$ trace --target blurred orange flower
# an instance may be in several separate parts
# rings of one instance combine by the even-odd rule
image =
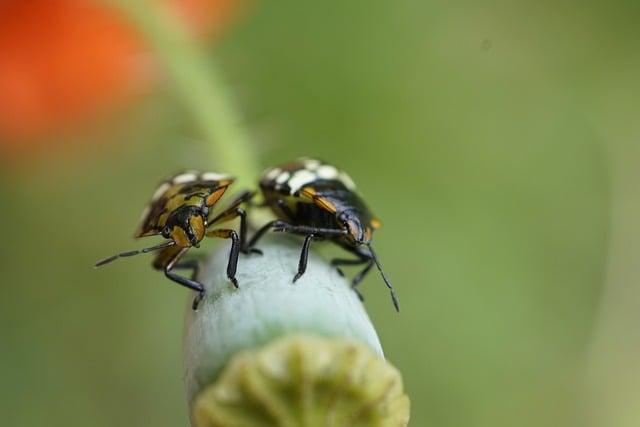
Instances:
[[[145,61],[145,42],[121,13],[98,0],[0,0],[0,148],[19,148],[33,137],[89,117],[147,87],[151,79],[150,61]],[[189,29],[198,34],[210,34],[222,25],[237,0],[154,0],[165,3],[184,19]]]

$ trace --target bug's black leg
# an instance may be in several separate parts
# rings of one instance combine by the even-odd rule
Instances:
[[[265,233],[271,229],[277,232],[286,232],[306,236],[313,234],[317,238],[344,236],[347,232],[345,230],[341,229],[320,228],[301,225],[293,225],[280,220],[275,220],[266,224],[255,233],[248,245],[249,248],[253,247],[259,239],[263,237]]]
[[[360,300],[364,302],[364,297],[361,292],[357,289],[357,285],[363,280],[366,275],[374,265],[374,261],[369,258],[363,258],[357,259],[333,259],[331,262],[332,266],[336,267],[337,270],[340,275],[345,276],[339,266],[342,265],[360,265],[366,263],[368,263],[363,270],[358,273],[352,280],[351,285],[352,290],[354,291]]]
[[[326,238],[342,236],[347,235],[347,231],[343,229],[323,228],[301,225],[293,225],[280,221],[280,223],[272,227],[274,231],[279,232],[284,232],[306,236],[310,234],[314,235],[318,238]]]
[[[240,250],[245,254],[255,253],[261,255],[262,255],[262,251],[258,249],[248,247],[246,242],[247,230],[247,221],[246,217],[247,215],[245,210],[241,208],[237,208],[235,211],[240,218]]]
[[[174,264],[172,261],[164,270],[165,276],[176,283],[198,292],[198,295],[194,299],[192,306],[192,310],[197,310],[198,304],[203,298],[205,294],[204,286],[200,283],[192,279],[186,278],[177,274],[172,271],[173,268],[180,268],[180,266]]]
[[[180,247],[174,245],[167,247],[157,254],[152,265],[155,269],[162,270],[167,278],[180,285],[198,292],[198,295],[192,304],[193,310],[197,309],[198,302],[202,299],[205,293],[204,286],[200,283],[192,278],[190,279],[182,276],[172,271],[174,269],[184,268],[191,269],[196,273],[198,266],[194,263],[198,260],[188,260],[179,264],[179,261],[182,257],[189,249]]]
[[[354,292],[360,301],[364,303],[365,300],[363,295],[358,288],[354,287],[351,287],[351,288]]]
[[[240,204],[249,202],[254,195],[254,192],[246,191],[242,193],[231,203],[231,207],[221,213],[209,221],[209,226],[222,222],[231,220],[237,217],[240,217],[240,231],[239,235],[241,252],[246,253],[262,253],[256,249],[248,249],[246,244],[247,226],[247,215],[245,210],[239,207]]]
[[[354,288],[363,280],[371,269],[375,264],[372,259],[365,267],[365,268],[358,273],[352,280],[351,286]]]
[[[307,265],[308,259],[308,255],[311,242],[317,237],[312,234],[306,236],[303,244],[301,252],[299,261],[298,270],[294,277],[293,282],[294,283],[305,273]]]
[[[191,279],[194,280],[198,275],[201,265],[198,259],[190,259],[189,260],[181,261],[177,263],[173,266],[173,269],[190,270],[192,271]]]
[[[165,271],[165,275],[171,280],[181,285],[198,292],[203,292],[203,286],[198,282],[194,280],[186,278],[175,273],[168,267]]]
[[[237,269],[238,260],[240,249],[240,241],[237,233],[231,229],[217,229],[215,230],[207,231],[206,235],[209,237],[218,237],[232,240],[232,242],[227,269],[227,277],[237,289],[239,286],[236,277],[235,277]]]
[[[241,208],[236,207],[224,212],[223,212],[210,221],[208,225],[214,225],[214,224],[230,220],[239,217],[240,219],[240,233],[239,231],[240,247],[242,252],[247,253],[251,252],[247,247],[246,242],[247,226],[247,222],[246,217],[247,215],[245,210]]]
[[[356,288],[359,284],[365,277],[375,264],[374,260],[370,260],[363,270],[362,270],[352,279],[351,286],[352,290],[356,293],[359,299],[364,302],[364,298],[361,292]]]
[[[358,259],[335,259],[331,260],[331,265],[336,268],[337,272],[342,276],[344,276],[344,273],[340,267],[340,266],[347,265],[351,266],[352,265],[360,265],[365,263],[368,262],[368,258],[362,258]]]
[[[165,270],[165,276],[176,283],[198,292],[198,294],[195,298],[192,304],[192,309],[196,310],[200,301],[202,300],[205,294],[204,288],[202,284],[194,280],[188,279],[173,272],[169,268]]]
[[[192,309],[196,311],[200,303],[204,298],[205,294],[205,292],[204,290],[200,292],[199,292],[194,299],[192,303]]]
[[[278,220],[274,220],[269,222],[256,231],[257,232],[253,235],[248,244],[247,247],[249,249],[253,248],[256,244],[270,229],[279,227],[286,223],[282,221]]]

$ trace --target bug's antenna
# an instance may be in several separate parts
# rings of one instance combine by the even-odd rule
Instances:
[[[175,245],[175,243],[172,239],[161,243],[155,246],[142,249],[119,253],[99,261],[93,267],[98,267],[109,263],[119,258],[124,257],[128,257],[137,255],[142,253],[146,253],[157,250],[166,248]]]
[[[381,274],[386,286],[389,288],[393,304],[397,312],[400,312],[398,298],[394,289],[391,283],[386,275],[383,270],[382,266],[378,260],[377,257],[370,244],[366,246],[368,246],[372,259],[376,265],[377,268]]]

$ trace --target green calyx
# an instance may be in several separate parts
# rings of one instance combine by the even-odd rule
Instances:
[[[294,334],[279,339],[261,348],[236,354],[215,382],[202,390],[195,398],[192,415],[193,425],[199,427],[237,427],[280,426],[286,427],[381,426],[407,426],[409,419],[409,400],[403,389],[402,378],[394,367],[365,346],[353,340],[321,337],[308,334]]]

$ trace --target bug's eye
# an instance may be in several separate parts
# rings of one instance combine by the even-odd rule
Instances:
[[[162,233],[161,231],[162,236],[166,238],[170,238],[171,234],[171,233],[168,227],[164,227],[166,228],[163,228]]]

